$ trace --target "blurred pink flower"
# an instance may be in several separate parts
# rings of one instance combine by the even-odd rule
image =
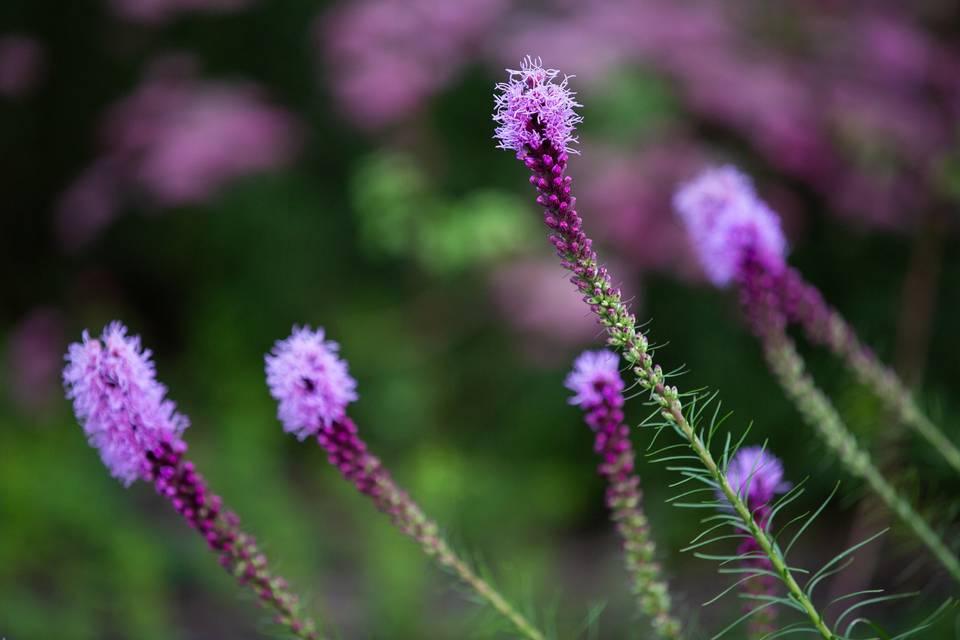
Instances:
[[[35,39],[29,36],[14,34],[0,35],[0,97],[13,98],[20,98],[30,93],[39,82],[43,71],[44,61],[44,50],[41,44]]]
[[[707,162],[706,154],[692,141],[677,139],[642,145],[636,152],[596,147],[587,148],[587,155],[594,160],[578,168],[580,209],[587,213],[596,237],[612,246],[641,271],[654,269],[688,277],[698,277],[699,269],[683,229],[673,214],[671,202],[675,188],[702,168]]]
[[[115,14],[128,21],[146,24],[161,24],[169,21],[179,14],[192,12],[209,13],[227,13],[245,8],[251,4],[253,0],[110,0],[110,4]]]
[[[61,313],[54,308],[41,307],[31,311],[13,328],[7,340],[5,364],[7,385],[11,399],[23,409],[34,411],[45,407],[59,390],[59,374],[62,364],[62,354],[66,344],[66,338]]]
[[[113,219],[128,200],[138,199],[152,209],[203,203],[237,178],[285,166],[293,160],[300,147],[301,126],[292,114],[268,103],[260,89],[249,83],[197,80],[188,60],[169,59],[155,68],[135,92],[107,111],[102,128],[104,153],[67,189],[60,202],[58,223],[61,239],[66,247],[76,247],[88,241]]]
[[[503,264],[490,275],[489,285],[493,300],[503,318],[523,337],[522,347],[533,362],[552,363],[565,357],[555,347],[583,347],[601,336],[602,328],[581,300],[582,295],[572,286],[567,277],[556,269],[556,264],[548,260],[527,258]],[[609,265],[613,273],[627,273],[614,264]],[[624,288],[628,295],[635,287],[628,284]]]
[[[898,5],[786,3],[777,27],[789,32],[789,38],[761,37],[772,33],[758,2],[720,4],[698,0],[680,3],[664,0],[600,0],[591,4],[557,1],[546,19],[521,12],[511,15],[487,51],[497,66],[533,50],[548,64],[579,75],[578,86],[602,83],[617,66],[640,64],[673,82],[684,106],[700,120],[719,125],[743,139],[777,171],[801,181],[828,201],[833,211],[867,226],[899,230],[910,226],[916,207],[925,205],[930,172],[938,155],[951,147],[954,123],[960,114],[960,52],[926,32],[910,8]]]
[[[374,129],[386,126],[410,116],[429,98],[452,80],[460,68],[470,60],[474,49],[506,6],[508,0],[409,0],[360,0],[337,5],[322,16],[317,25],[317,38],[320,43],[335,97],[343,114],[360,127]]]

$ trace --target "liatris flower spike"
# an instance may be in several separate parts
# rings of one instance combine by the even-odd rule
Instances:
[[[835,637],[810,599],[797,583],[784,557],[754,520],[747,506],[730,485],[697,429],[695,417],[687,418],[678,388],[667,384],[667,377],[654,362],[647,337],[638,330],[635,318],[623,301],[621,292],[613,286],[606,268],[600,264],[589,237],[584,233],[572,191],[572,178],[566,175],[569,147],[574,142],[573,127],[579,120],[574,110],[578,106],[565,81],[556,82],[559,72],[544,69],[539,62],[527,57],[519,71],[509,70],[509,81],[498,85],[493,119],[499,124],[496,135],[502,148],[515,150],[531,173],[530,182],[538,190],[537,203],[544,208],[544,221],[551,232],[550,240],[561,260],[561,265],[572,273],[572,281],[607,332],[609,346],[620,350],[636,377],[638,385],[650,394],[664,422],[660,426],[670,427],[685,441],[703,468],[705,475],[698,478],[708,487],[718,487],[730,502],[739,521],[753,535],[786,586],[796,608],[809,618],[810,629],[827,639]]]
[[[286,627],[297,639],[318,640],[320,636],[313,621],[301,614],[298,598],[289,591],[286,581],[272,573],[254,538],[241,530],[237,516],[223,507],[221,498],[210,491],[193,463],[184,459],[187,446],[181,437],[188,423],[166,396],[166,388],[156,380],[150,351],[142,348],[138,337],[127,335],[127,329],[117,321],[106,327],[99,338],[93,338],[85,331],[81,342],[70,345],[63,374],[67,398],[72,400],[75,413],[91,445],[99,450],[101,458],[113,476],[127,486],[140,479],[152,482],[160,495],[167,499],[218,555],[220,563],[243,584],[252,589],[263,605],[274,610],[276,623]]]
[[[687,230],[704,270],[716,286],[724,286],[734,279],[750,302],[744,309],[758,333],[765,331],[765,326],[786,321],[800,323],[810,341],[826,346],[899,417],[900,421],[914,429],[938,451],[955,470],[960,471],[960,450],[918,406],[910,391],[891,368],[884,365],[872,350],[863,344],[850,324],[834,309],[827,304],[818,289],[807,282],[797,270],[788,267],[784,260],[786,246],[777,215],[757,196],[748,178],[733,167],[728,166],[708,170],[679,190],[674,199],[675,207]]]
[[[745,501],[758,525],[769,534],[775,496],[790,489],[791,484],[785,481],[782,462],[759,445],[740,449],[728,463],[726,476],[730,484]],[[737,552],[741,558],[741,566],[747,570],[756,570],[756,574],[741,582],[741,589],[747,600],[746,611],[755,611],[750,620],[749,629],[751,638],[762,638],[775,631],[777,612],[772,599],[775,595],[776,580],[771,574],[773,567],[769,560],[763,553],[755,538],[745,534]],[[763,608],[753,608],[757,600],[766,600],[770,605]]]
[[[308,327],[294,327],[292,335],[276,343],[271,353],[266,356],[266,378],[271,395],[278,401],[278,416],[286,432],[295,434],[300,440],[312,435],[327,453],[329,462],[363,494],[371,498],[377,508],[389,516],[392,522],[401,532],[417,541],[428,556],[435,557],[441,565],[451,570],[530,640],[543,640],[544,635],[513,607],[490,585],[476,574],[450,547],[440,535],[438,525],[427,517],[409,495],[398,487],[380,460],[370,453],[355,424],[346,414],[348,404],[357,399],[356,382],[349,374],[347,364],[339,355],[339,344],[326,340],[323,329],[312,330]]]
[[[728,279],[717,284],[735,280],[739,288],[741,306],[754,332],[762,342],[767,360],[781,385],[805,418],[851,473],[866,481],[885,503],[928,547],[956,579],[960,580],[960,561],[927,523],[874,465],[867,451],[860,446],[828,398],[805,371],[805,364],[786,332],[787,322],[801,310],[816,322],[830,327],[829,334],[842,333],[855,362],[879,364],[836,313],[826,309],[821,297],[778,257],[777,249],[786,246],[777,236],[776,216],[756,195],[748,179],[734,169],[727,167],[708,171],[679,190],[675,198],[676,207],[706,268],[715,261],[731,267]],[[752,233],[731,233],[731,227],[752,228]],[[889,401],[897,394],[879,392],[881,398]],[[729,246],[737,247],[732,259]]]
[[[608,482],[606,502],[622,540],[627,568],[641,612],[650,619],[652,626],[659,637],[669,639],[680,638],[681,624],[671,613],[670,595],[659,564],[655,561],[656,547],[650,533],[649,523],[643,510],[639,476],[634,472],[635,455],[629,439],[629,427],[623,423],[624,385],[619,372],[619,356],[607,350],[595,352],[586,351],[577,358],[564,385],[576,394],[570,398],[570,403],[579,406],[585,413],[585,421],[595,433],[595,450],[603,458],[599,470]]]
[[[786,250],[786,241],[781,229],[779,217],[757,196],[749,179],[732,166],[725,166],[707,171],[678,191],[674,200],[675,207],[689,234],[700,262],[709,279],[718,287],[726,286],[738,273],[746,257],[750,255],[764,263],[771,270],[778,271],[783,267]]]

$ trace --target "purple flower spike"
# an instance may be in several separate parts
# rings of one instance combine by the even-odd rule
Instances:
[[[119,322],[113,322],[105,328],[100,338],[92,338],[85,330],[81,343],[71,344],[67,354],[63,377],[67,397],[72,400],[75,413],[81,423],[91,445],[99,449],[102,460],[112,474],[126,486],[148,473],[145,463],[147,455],[162,443],[179,437],[188,425],[188,419],[176,412],[174,403],[166,398],[166,388],[156,380],[150,351],[142,349],[139,337],[127,335],[127,328]]]
[[[338,356],[339,344],[324,340],[324,330],[318,327],[315,331],[306,326],[301,328],[295,327],[290,337],[276,343],[272,352],[266,356],[267,381],[271,394],[278,402],[278,417],[283,424],[286,432],[293,433],[301,440],[344,418],[346,406],[351,402],[357,400],[356,381],[349,375],[347,363]]]
[[[728,465],[726,474],[731,487],[745,500],[752,511],[770,504],[775,495],[789,490],[791,484],[783,480],[784,470],[780,460],[760,446],[750,446],[739,450]]]
[[[656,557],[656,550],[647,518],[643,510],[639,476],[635,472],[635,454],[629,438],[630,429],[624,422],[624,384],[619,374],[619,357],[609,350],[584,352],[575,360],[573,369],[564,384],[576,394],[569,402],[583,409],[585,422],[594,433],[594,449],[602,461],[597,471],[607,480],[606,503],[621,538],[626,566],[631,578],[631,586],[643,614],[649,618],[657,637],[666,640],[676,640],[681,637],[681,623],[672,615],[669,590]]]
[[[724,287],[736,276],[745,258],[752,254],[771,266],[783,265],[787,247],[778,216],[757,195],[749,178],[731,165],[707,170],[679,190],[674,197],[674,206],[685,226],[704,270],[712,283],[718,287]]]
[[[585,351],[575,360],[573,369],[568,375],[564,382],[566,387],[576,394],[569,399],[569,403],[587,409],[610,399],[603,396],[610,393],[618,394],[623,390],[624,384],[619,372],[619,357],[614,353],[608,350],[601,351]]]
[[[539,58],[527,56],[518,70],[507,69],[510,80],[496,85],[494,121],[498,123],[494,136],[500,141],[498,148],[517,150],[518,157],[523,157],[527,152],[527,147],[538,149],[544,141],[549,141],[555,150],[576,153],[570,146],[578,140],[573,136],[576,126],[583,119],[573,110],[581,105],[574,100],[574,92],[568,88],[568,75],[558,82],[559,71],[554,69],[544,69]]]

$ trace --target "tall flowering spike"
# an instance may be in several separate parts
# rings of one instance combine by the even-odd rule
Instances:
[[[731,486],[741,497],[745,499],[752,510],[770,504],[776,495],[789,490],[791,483],[784,481],[784,469],[781,461],[762,446],[751,446],[740,449],[727,465],[726,476]]]
[[[509,81],[496,84],[494,120],[498,125],[494,135],[499,141],[499,148],[515,150],[519,158],[527,154],[527,147],[538,150],[544,141],[549,141],[554,149],[576,154],[570,145],[578,141],[574,134],[576,125],[583,120],[574,110],[581,105],[574,100],[575,93],[568,88],[568,75],[558,82],[559,70],[543,68],[540,60],[527,55],[519,70],[508,69]]]
[[[749,178],[730,165],[709,169],[679,189],[674,198],[674,206],[686,228],[702,266],[711,282],[718,287],[723,287],[736,277],[748,255],[753,254],[769,266],[775,267],[783,264],[787,249],[787,244],[781,228],[779,217],[758,197]]]
[[[619,357],[614,353],[608,350],[602,351],[585,351],[574,361],[574,367],[565,380],[564,385],[576,394],[569,399],[569,403],[587,409],[606,401],[604,394],[619,394],[625,387],[619,372]]]
[[[355,380],[348,375],[346,362],[337,356],[339,348],[336,343],[324,340],[323,329],[295,328],[290,338],[277,342],[272,353],[266,356],[267,381],[272,395],[279,403],[278,418],[283,422],[285,431],[296,434],[301,440],[308,436],[315,436],[318,444],[326,451],[329,462],[382,512],[387,515],[399,530],[419,543],[424,552],[455,573],[478,594],[514,624],[518,631],[531,640],[544,640],[544,635],[535,628],[496,591],[460,559],[441,536],[437,523],[427,518],[417,503],[398,486],[380,460],[370,452],[355,423],[346,414],[346,405],[357,398]]]
[[[669,590],[656,559],[656,546],[651,536],[648,520],[643,510],[639,476],[634,472],[635,456],[629,437],[629,428],[624,422],[623,406],[625,401],[623,394],[624,384],[619,373],[619,357],[609,350],[584,352],[575,360],[573,369],[565,380],[565,386],[576,394],[569,401],[584,411],[585,421],[595,434],[595,450],[602,459],[598,471],[607,481],[606,503],[622,541],[626,566],[631,579],[631,586],[643,614],[648,617],[657,636],[666,640],[680,638],[681,624],[672,616]]]
[[[678,388],[668,383],[668,376],[654,360],[648,337],[638,328],[635,315],[628,307],[606,268],[600,261],[590,239],[583,228],[583,220],[577,212],[571,177],[566,172],[569,156],[562,146],[555,148],[539,118],[527,118],[528,125],[540,135],[529,143],[509,137],[501,139],[501,147],[514,148],[516,142],[524,143],[517,154],[531,174],[528,181],[537,191],[536,203],[543,209],[543,220],[550,232],[549,239],[560,259],[560,265],[571,273],[570,279],[607,333],[607,342],[612,348],[620,350],[640,389],[647,391],[660,407],[664,424],[672,425],[698,458],[714,482],[729,500],[737,517],[751,533],[794,599],[818,633],[827,640],[835,637],[810,599],[800,587],[779,550],[754,520],[748,508],[732,488],[697,429],[686,417],[682,394]]]
[[[113,475],[129,486],[136,479],[146,479],[204,539],[211,550],[217,553],[221,565],[256,594],[261,604],[275,611],[274,621],[288,628],[294,636],[303,640],[320,640],[314,621],[301,614],[299,600],[288,588],[286,581],[272,572],[255,539],[240,528],[239,517],[224,508],[222,499],[211,491],[193,463],[184,457],[188,445],[180,438],[188,423],[186,418],[176,412],[172,401],[166,399],[166,388],[156,380],[150,351],[143,349],[138,336],[128,336],[126,327],[117,321],[105,328],[100,338],[93,338],[85,331],[81,342],[70,345],[63,374],[67,397],[73,400],[74,410],[92,445],[99,449],[103,460]]]
[[[92,338],[85,330],[81,342],[72,344],[67,352],[63,378],[67,397],[73,401],[74,412],[81,423],[91,445],[99,449],[102,460],[112,474],[126,486],[147,474],[146,455],[157,448],[162,442],[177,439],[188,425],[187,418],[176,412],[174,403],[166,398],[166,388],[156,380],[150,351],[142,349],[139,336],[129,336],[126,327],[118,321],[106,326],[99,338]]]
[[[266,356],[267,381],[271,394],[278,402],[278,417],[283,424],[286,432],[293,433],[301,440],[316,433],[323,427],[328,427],[344,417],[347,405],[358,398],[356,391],[356,381],[349,375],[347,363],[338,356],[339,344],[326,340],[323,328],[312,330],[307,326],[294,328],[291,336],[276,343],[271,354]]]

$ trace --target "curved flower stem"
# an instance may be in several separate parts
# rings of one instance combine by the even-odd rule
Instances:
[[[439,534],[439,527],[435,522],[427,518],[421,509],[407,494],[399,488],[387,473],[376,473],[376,485],[380,491],[379,499],[400,530],[419,543],[427,555],[436,557],[441,565],[451,570],[497,611],[514,625],[523,635],[531,640],[544,640],[544,635],[531,624],[526,618],[510,605],[500,593],[484,580],[463,560],[459,557]],[[371,456],[368,462],[372,470],[376,469],[383,470],[376,459]]]
[[[551,142],[545,142],[535,149],[527,146],[524,161],[533,174],[530,181],[540,191],[536,202],[544,207],[544,222],[555,233],[550,238],[565,268],[573,273],[571,280],[584,295],[584,299],[606,329],[609,344],[620,351],[630,365],[640,386],[648,392],[660,408],[661,414],[687,442],[735,510],[743,525],[770,559],[775,571],[785,585],[791,597],[806,615],[817,632],[824,638],[830,640],[835,637],[812,602],[798,585],[779,551],[754,519],[748,508],[733,489],[705,444],[685,417],[677,388],[666,384],[666,377],[659,366],[653,362],[647,337],[637,330],[635,317],[628,310],[619,290],[614,288],[605,267],[599,263],[591,241],[581,229],[582,221],[575,210],[576,199],[571,195],[571,178],[565,174],[568,157],[565,152],[553,149]]]
[[[960,473],[960,450],[918,406],[911,392],[896,373],[880,361],[871,349],[862,343],[854,330],[838,311],[827,304],[818,290],[804,280],[796,270],[790,269],[785,274],[786,309],[790,319],[799,323],[812,342],[825,345],[846,364],[862,383],[872,389],[875,394],[901,422],[911,427],[930,443],[944,458],[954,470]]]
[[[619,373],[620,359],[615,353],[606,351],[598,353],[585,352],[576,363],[566,386],[579,395],[575,403],[583,410],[585,421],[595,434],[594,449],[601,459],[598,471],[607,481],[606,503],[620,538],[631,589],[637,600],[638,609],[649,621],[656,636],[665,640],[679,640],[682,636],[682,622],[672,614],[670,592],[660,564],[656,561],[657,550],[648,519],[644,511],[640,476],[635,471],[635,452],[630,440],[630,428],[624,421],[624,407],[623,383]],[[587,396],[584,388],[590,389]]]
[[[196,471],[193,463],[182,457],[188,446],[181,440],[168,440],[163,442],[158,450],[148,453],[146,462],[149,476],[159,494],[171,502],[174,507],[207,542],[210,548],[218,553],[220,564],[242,584],[249,587],[254,592],[261,604],[275,611],[274,623],[287,628],[293,636],[302,640],[321,640],[321,636],[314,621],[300,612],[299,598],[291,592],[286,581],[272,572],[265,556],[259,548],[255,538],[241,529],[239,519],[234,513],[223,509],[221,498],[209,491],[203,477]]]
[[[491,585],[483,579],[460,558],[440,535],[437,523],[427,517],[417,503],[397,485],[379,459],[368,451],[366,444],[359,436],[357,427],[350,418],[345,418],[321,429],[317,437],[318,443],[327,451],[330,462],[363,493],[370,497],[378,509],[388,515],[395,526],[403,533],[418,542],[426,554],[436,558],[441,565],[451,570],[518,630],[528,640],[544,640],[546,636],[518,611]]]
[[[868,453],[860,447],[829,399],[816,385],[813,379],[805,370],[804,361],[797,351],[791,339],[781,331],[774,331],[761,336],[766,357],[781,386],[797,407],[809,425],[813,427],[850,472],[864,480],[889,508],[901,519],[941,562],[955,580],[960,581],[960,561],[926,522],[883,476],[873,464]]]

